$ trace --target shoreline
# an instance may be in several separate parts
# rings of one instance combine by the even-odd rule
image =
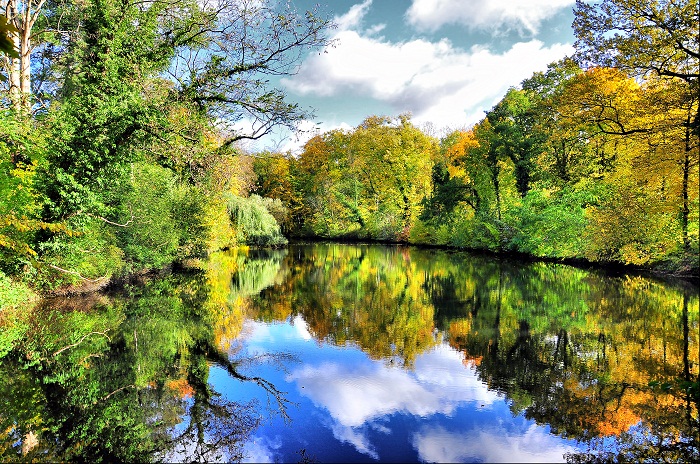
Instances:
[[[612,276],[618,276],[632,274],[657,280],[682,282],[696,288],[700,286],[697,281],[699,273],[679,273],[667,272],[652,266],[637,266],[614,262],[591,261],[584,258],[564,258],[542,257],[520,252],[457,247],[458,246],[420,243],[414,243],[405,241],[365,239],[354,238],[292,237],[284,247],[248,247],[264,249],[278,249],[290,246],[319,243],[355,245],[371,245],[402,246],[428,250],[439,250],[494,257],[500,260],[509,260],[526,263],[535,263],[539,262],[566,265],[589,271],[601,271]],[[140,280],[176,272],[191,270],[196,268],[184,262],[173,262],[159,269],[145,269],[135,272],[105,279],[98,282],[89,281],[79,285],[74,284],[45,292],[35,292],[38,300],[102,292],[106,293],[130,283],[136,283]]]

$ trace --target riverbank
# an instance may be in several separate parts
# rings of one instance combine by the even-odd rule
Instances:
[[[363,244],[372,245],[391,245],[469,253],[475,255],[488,256],[509,262],[533,263],[535,262],[563,264],[586,270],[600,270],[612,275],[633,274],[665,281],[670,279],[687,281],[691,285],[697,286],[698,268],[689,267],[680,271],[662,265],[654,266],[639,266],[615,262],[594,261],[583,258],[561,258],[543,257],[515,251],[501,251],[453,246],[390,240],[370,240],[353,237],[344,237],[332,239],[309,236],[290,238],[289,245],[296,245],[311,243],[333,243],[355,245]],[[43,292],[31,288],[25,283],[13,279],[3,274],[0,275],[0,309],[14,308],[35,302],[45,297],[68,296],[102,291],[152,276],[168,274],[174,270],[190,269],[201,265],[198,259],[171,263],[160,268],[149,268],[128,274],[70,284],[53,290]]]
[[[515,251],[499,251],[479,248],[461,247],[453,245],[424,243],[408,241],[384,240],[371,240],[354,237],[327,238],[321,237],[306,236],[290,238],[290,244],[315,243],[321,243],[328,242],[333,243],[401,245],[432,249],[449,250],[494,257],[501,259],[516,260],[526,262],[540,262],[565,264],[584,269],[598,269],[617,274],[630,273],[661,278],[678,278],[691,281],[700,277],[700,268],[698,264],[700,257],[694,266],[671,266],[666,263],[659,263],[655,265],[643,266],[629,264],[613,261],[594,261],[582,257],[568,258],[561,258],[541,256]]]

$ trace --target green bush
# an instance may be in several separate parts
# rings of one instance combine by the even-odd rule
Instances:
[[[535,256],[546,257],[564,258],[581,256],[584,246],[583,237],[587,222],[585,215],[585,206],[591,199],[591,192],[566,189],[551,195],[541,190],[530,190],[523,200],[521,205],[508,211],[506,220],[512,228],[512,235],[508,238],[506,247],[511,250],[530,254]]]
[[[35,267],[30,269],[24,276],[25,280],[31,280],[32,287],[43,290],[54,290],[58,288],[73,285],[106,283],[112,276],[120,274],[124,268],[123,252],[118,246],[114,228],[98,218],[83,214],[70,219],[67,225],[71,233],[55,234],[49,239],[40,243],[38,249],[40,258]]]
[[[131,270],[138,270],[146,268],[159,268],[172,262],[189,257],[202,255],[206,250],[207,230],[205,223],[205,210],[206,201],[203,193],[196,187],[178,182],[172,171],[156,165],[145,163],[135,163],[132,167],[127,191],[120,194],[121,200],[118,225],[113,226],[118,238],[118,245],[124,252],[124,258]]]
[[[13,280],[0,271],[0,311],[4,311],[22,306],[35,300],[39,297],[25,284]]]

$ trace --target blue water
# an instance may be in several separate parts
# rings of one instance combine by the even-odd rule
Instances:
[[[287,420],[277,413],[277,403],[256,384],[233,379],[221,368],[211,367],[210,381],[214,389],[233,401],[247,401],[256,397],[268,409],[272,417],[260,427],[245,448],[246,462],[298,462],[304,457],[322,462],[562,462],[565,453],[583,449],[583,445],[550,434],[547,426],[538,425],[520,415],[513,415],[505,398],[491,390],[478,379],[473,365],[465,361],[462,354],[443,343],[416,357],[414,368],[406,369],[386,360],[374,360],[353,345],[337,346],[314,339],[300,315],[283,323],[246,322],[240,342],[243,351],[237,354],[245,359],[283,352],[293,355],[296,360],[283,362],[283,366],[257,365],[250,372],[271,381],[292,404],[286,406]]]

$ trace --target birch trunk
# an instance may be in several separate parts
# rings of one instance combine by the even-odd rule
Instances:
[[[31,110],[31,59],[32,45],[31,41],[32,29],[46,0],[1,0],[0,5],[4,11],[0,12],[6,16],[7,22],[15,27],[18,31],[11,34],[14,45],[20,56],[19,58],[5,58],[5,65],[8,76],[9,98],[13,108],[17,111],[27,113]]]

